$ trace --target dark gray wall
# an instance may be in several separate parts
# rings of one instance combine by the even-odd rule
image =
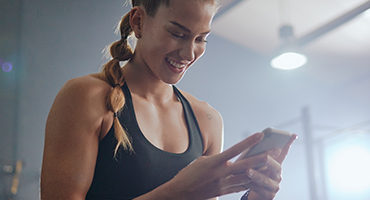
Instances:
[[[108,44],[120,38],[113,33],[116,24],[128,8],[123,6],[125,1],[114,0],[106,1],[91,0],[65,1],[51,0],[47,1],[29,0],[20,5],[19,1],[1,0],[1,17],[0,22],[1,26],[0,45],[1,59],[5,58],[20,68],[9,73],[1,72],[1,85],[0,160],[12,161],[14,159],[21,159],[25,162],[18,193],[14,199],[37,200],[39,191],[39,177],[42,157],[44,130],[46,119],[55,95],[64,83],[71,78],[98,72],[103,62],[101,50]],[[269,67],[268,60],[236,44],[231,43],[215,35],[210,35],[206,54],[187,73],[185,78],[177,85],[182,89],[191,93],[200,99],[208,102],[222,114],[225,122],[225,149],[248,135],[269,126],[275,126],[300,117],[302,108],[309,106],[313,125],[322,125],[313,132],[317,136],[337,128],[341,128],[370,119],[370,107],[345,95],[341,90],[311,76],[303,68],[292,71],[280,71]],[[308,189],[305,154],[302,131],[302,122],[298,120],[291,124],[281,127],[300,134],[300,140],[297,141],[284,165],[285,175],[281,190],[276,199],[308,199]],[[0,181],[0,200],[4,192],[1,188],[8,188],[12,177],[1,172]],[[221,199],[236,199],[240,194],[227,196]],[[14,59],[13,53],[19,53],[21,59]],[[310,64],[321,64],[320,60],[313,60]],[[293,183],[295,190],[291,190]]]
[[[18,128],[17,127],[18,112],[19,108],[18,105],[19,89],[20,85],[18,82],[21,69],[18,61],[20,57],[20,43],[19,43],[21,24],[21,6],[20,1],[13,0],[15,1],[0,1],[0,80],[0,199],[4,199],[10,195],[10,187],[13,176],[10,169],[7,166],[13,167],[16,161],[17,156],[16,145]],[[13,69],[6,68],[7,64],[6,63],[12,64]]]

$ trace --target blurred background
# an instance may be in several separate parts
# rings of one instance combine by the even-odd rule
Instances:
[[[271,126],[289,131],[299,135],[283,165],[284,172],[280,190],[275,200],[370,200],[370,13],[370,1],[362,0],[220,0],[221,8],[214,20],[205,55],[191,67],[178,87],[209,103],[223,115],[225,126],[225,149],[251,134]],[[99,71],[106,61],[102,54],[103,47],[120,38],[114,32],[115,25],[130,8],[123,0],[100,1],[96,0],[63,1],[53,0],[44,1],[34,0],[0,0],[0,191],[0,199],[39,200],[39,179],[42,158],[45,122],[50,108],[58,91],[67,80]],[[307,63],[301,67],[293,70],[283,70],[270,67],[271,58],[288,49],[296,51],[307,56]],[[242,193],[223,196],[220,200],[239,199]],[[281,27],[288,27],[288,32],[281,31]]]

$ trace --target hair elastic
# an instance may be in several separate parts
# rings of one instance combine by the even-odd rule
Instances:
[[[117,112],[115,112],[114,115],[114,117],[117,117]]]

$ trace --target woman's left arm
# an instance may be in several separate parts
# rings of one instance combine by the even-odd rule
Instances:
[[[223,120],[221,114],[207,103],[206,102],[202,102],[198,100],[191,95],[185,92],[183,92],[188,100],[190,101],[195,115],[199,124],[202,135],[204,149],[203,156],[210,156],[222,153],[223,147],[223,141],[224,133]],[[216,197],[210,200],[217,200],[218,198]]]

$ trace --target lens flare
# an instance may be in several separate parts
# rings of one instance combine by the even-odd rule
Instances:
[[[4,72],[10,72],[12,70],[12,66],[11,63],[6,63],[8,62],[4,63],[3,62],[2,69]]]

